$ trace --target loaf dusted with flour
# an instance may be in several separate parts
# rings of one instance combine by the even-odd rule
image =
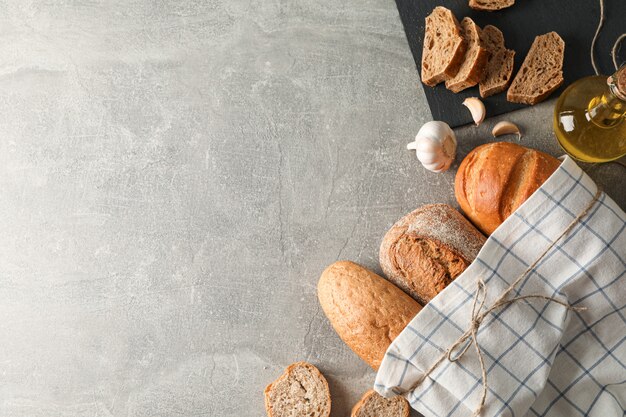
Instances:
[[[338,335],[356,354],[374,369],[378,370],[387,348],[421,309],[420,305],[401,290],[377,274],[349,261],[340,261],[332,264],[322,273],[317,288],[320,305]]]
[[[282,375],[266,387],[264,392],[265,400],[265,406],[268,417],[293,417],[297,416],[318,417],[329,417],[331,408],[331,399],[328,384],[325,378],[316,367],[306,362],[298,362],[288,366]]]
[[[560,161],[553,157],[541,152],[512,143],[502,142],[496,142],[483,145],[476,148],[468,154],[462,162],[457,172],[455,180],[455,196],[464,213],[481,230],[488,236],[531,195],[537,190],[560,165]]]
[[[472,224],[453,208],[445,204],[431,204],[419,208],[403,217],[391,227],[382,240],[379,253],[380,265],[388,279],[420,303],[426,304],[467,268],[476,257],[486,239]]]
[[[409,417],[410,410],[408,402],[405,398],[398,396],[388,399],[381,396],[373,390],[368,390],[363,396],[357,404],[352,408],[351,417]]]

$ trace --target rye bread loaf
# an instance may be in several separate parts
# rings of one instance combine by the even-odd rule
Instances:
[[[515,0],[469,0],[469,6],[473,9],[477,10],[490,11],[494,11],[503,9],[509,7],[513,5]]]
[[[533,105],[545,100],[548,96],[562,85],[564,81],[563,74],[563,67],[565,44],[562,38],[555,32],[551,32],[536,37],[522,65],[507,92],[507,101]]]
[[[533,149],[526,148],[513,143],[497,142],[480,146],[471,151],[461,163],[455,178],[455,196],[465,215],[481,230],[486,234],[490,234],[529,197],[533,194],[560,165],[560,161],[553,157]]]
[[[421,75],[422,82],[427,85],[434,86],[456,75],[463,58],[465,50],[465,43],[460,33],[460,27],[458,21],[451,11],[445,7],[437,6],[430,15],[426,17],[425,32],[423,47]]]
[[[461,22],[461,34],[465,42],[466,48],[460,67],[456,75],[446,81],[446,87],[453,92],[457,93],[463,90],[476,85],[480,82],[489,54],[489,53],[482,43],[481,36],[481,30],[470,17],[465,17]]]
[[[420,303],[426,304],[467,268],[476,257],[486,239],[472,224],[453,208],[445,204],[431,204],[419,208],[403,217],[391,227],[382,240],[379,253],[380,264],[388,279]]]
[[[317,288],[320,305],[338,335],[356,354],[374,369],[378,369],[388,347],[420,310],[421,306],[401,290],[380,276],[354,263],[347,261],[340,261],[332,264],[322,273]]]
[[[483,29],[481,34],[484,46],[490,52],[479,86],[480,95],[484,98],[504,91],[510,83],[513,71],[515,51],[506,48],[504,38],[502,33],[496,26],[488,25]]]
[[[316,367],[306,362],[298,362],[288,366],[282,375],[266,387],[264,392],[265,400],[265,406],[268,417],[298,417],[302,416],[313,417],[329,417],[331,408],[331,399],[327,381]]]
[[[383,397],[373,390],[368,390],[353,408],[351,413],[351,417],[409,417],[410,410],[408,402],[404,397],[399,396],[389,399]]]

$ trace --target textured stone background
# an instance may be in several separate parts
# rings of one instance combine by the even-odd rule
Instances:
[[[404,146],[430,117],[394,4],[391,0],[256,1],[230,0],[160,1],[134,0],[97,2],[84,0],[0,2],[0,309],[0,416],[113,416],[264,416],[262,390],[290,362],[306,359],[318,365],[328,376],[334,400],[334,417],[345,416],[360,394],[372,384],[374,375],[335,335],[319,308],[314,289],[322,268],[338,259],[351,259],[377,270],[377,248],[383,233],[399,216],[424,203],[453,202],[454,169],[442,176],[425,172]],[[525,128],[524,144],[560,154],[550,129],[552,101],[508,116]],[[589,168],[622,207],[626,207],[623,168],[615,165]],[[475,146],[490,140],[491,119],[483,126],[458,129],[459,159]]]

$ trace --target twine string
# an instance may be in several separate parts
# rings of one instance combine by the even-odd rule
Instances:
[[[587,206],[565,229],[536,259],[530,266],[501,293],[489,307],[485,308],[487,296],[487,287],[482,278],[478,279],[472,306],[470,322],[467,330],[444,352],[437,358],[428,370],[426,370],[406,392],[412,391],[424,382],[435,370],[438,366],[446,360],[453,362],[460,361],[473,344],[481,370],[482,391],[479,403],[472,416],[480,416],[486,401],[488,390],[487,371],[482,350],[478,342],[478,332],[485,319],[492,313],[501,308],[523,300],[540,299],[560,305],[571,311],[585,311],[586,307],[577,307],[553,297],[537,294],[526,295],[509,298],[509,294],[516,289],[519,283],[526,277],[560,240],[572,230],[580,220],[586,216],[599,198],[601,194],[599,188]]]
[[[595,45],[605,21],[605,7],[604,0],[599,0],[600,6],[600,17],[598,25],[591,44],[590,53],[591,61],[594,71],[596,75],[600,75],[600,71],[598,68],[595,57]],[[618,37],[613,46],[611,50],[611,55],[614,66],[616,71],[618,70],[620,65],[618,65],[617,58],[617,54],[622,41],[626,38],[626,33],[623,33]]]
[[[616,70],[619,69],[620,65],[617,61],[617,56],[618,50],[623,40],[626,39],[626,33],[623,33],[623,34],[619,36],[614,45],[611,52],[612,57],[614,65]]]

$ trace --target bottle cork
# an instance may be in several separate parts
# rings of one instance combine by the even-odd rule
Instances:
[[[608,78],[608,84],[613,88],[613,93],[621,99],[626,101],[626,65],[624,65],[614,74]]]
[[[624,95],[626,95],[626,65],[621,67],[621,68],[617,73],[617,82],[616,82],[618,90]]]

